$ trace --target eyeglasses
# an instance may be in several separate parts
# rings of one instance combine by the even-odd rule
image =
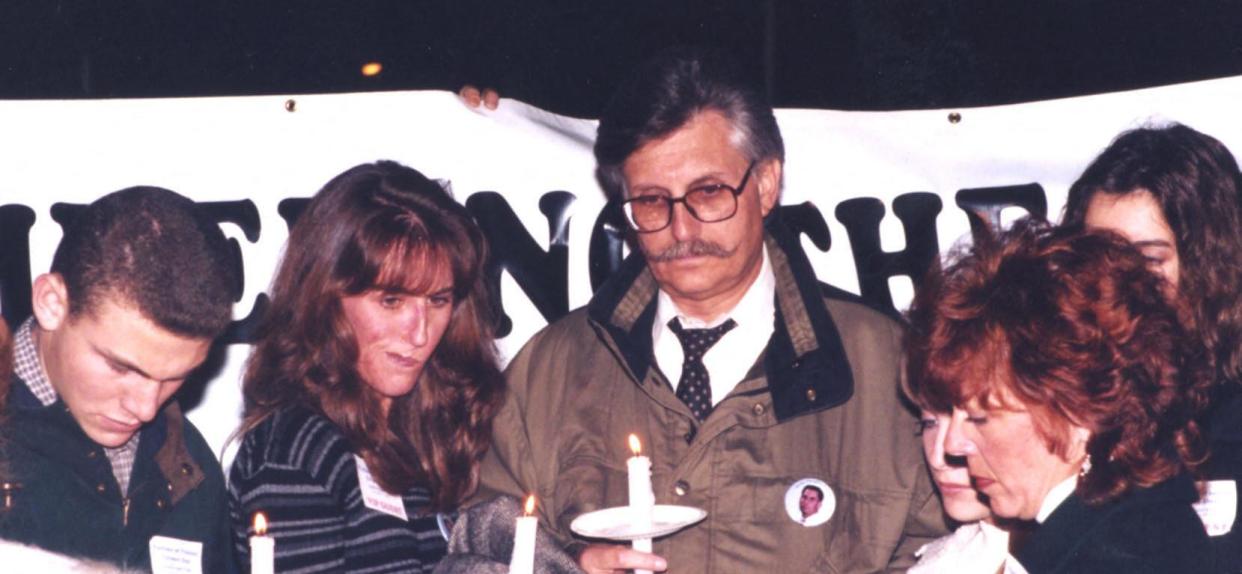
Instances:
[[[737,210],[737,198],[744,190],[757,161],[751,161],[741,181],[736,188],[721,184],[711,184],[692,187],[682,197],[676,198],[658,194],[642,195],[625,200],[621,205],[628,219],[638,232],[643,233],[657,232],[670,226],[674,204],[682,202],[689,214],[698,220],[707,223],[723,221],[733,217]]]

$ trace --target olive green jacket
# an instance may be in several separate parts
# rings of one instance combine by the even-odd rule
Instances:
[[[640,255],[633,255],[584,308],[575,311],[536,334],[508,367],[509,396],[495,423],[494,446],[483,463],[483,493],[537,494],[541,523],[572,548],[584,541],[569,530],[570,522],[581,513],[627,504],[627,435],[637,433],[652,461],[656,504],[688,505],[708,511],[706,520],[655,542],[654,551],[668,559],[671,572],[760,572],[778,567],[782,573],[905,571],[918,547],[948,532],[940,504],[931,486],[914,429],[914,416],[900,401],[901,329],[897,322],[857,302],[853,296],[818,282],[795,237],[770,223],[766,243],[776,280],[776,326],[767,348],[748,374],[700,427],[654,363],[651,339],[658,287]],[[803,478],[821,479],[831,487],[836,509],[824,525],[806,528],[789,516],[785,500],[793,484]]]

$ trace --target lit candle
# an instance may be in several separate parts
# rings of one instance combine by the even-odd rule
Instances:
[[[634,527],[639,530],[650,530],[653,522],[655,499],[651,481],[651,462],[649,458],[641,455],[641,444],[636,434],[630,434],[629,439],[629,445],[633,455],[627,461],[629,505]],[[633,550],[649,553],[653,551],[651,538],[640,538],[632,541]],[[649,570],[636,569],[634,574],[651,574]]]
[[[261,511],[254,515],[254,536],[249,538],[250,550],[250,562],[251,574],[274,574],[274,549],[275,543],[274,538],[267,536],[267,521],[265,516]]]
[[[537,518],[533,514],[535,506],[535,498],[533,494],[527,497],[524,506],[524,515],[517,518],[514,539],[514,545],[509,568],[509,574],[532,574],[534,561],[537,526]]]

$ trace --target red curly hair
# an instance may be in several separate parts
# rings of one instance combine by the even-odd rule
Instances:
[[[1011,229],[952,256],[944,267],[930,270],[909,312],[907,392],[915,402],[943,412],[973,400],[1000,408],[1026,407],[1050,451],[1065,457],[1072,424],[1091,431],[1086,450],[1094,464],[1079,482],[1077,493],[1091,505],[1114,500],[1137,487],[1147,487],[1194,468],[1205,458],[1195,417],[1206,404],[1211,363],[1183,326],[1185,313],[1166,298],[1161,282],[1142,255],[1124,239],[1112,233],[1054,229],[1041,222],[1020,221]]]

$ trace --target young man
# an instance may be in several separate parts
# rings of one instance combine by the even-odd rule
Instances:
[[[886,316],[860,304],[857,298],[818,282],[797,238],[773,215],[781,188],[784,148],[771,108],[726,59],[693,51],[667,53],[639,70],[621,88],[601,118],[595,150],[601,182],[615,200],[622,200],[639,248],[584,307],[534,336],[508,368],[509,398],[496,421],[494,446],[484,464],[482,480],[486,489],[516,495],[535,492],[544,524],[576,553],[588,573],[637,568],[686,572],[756,572],[778,567],[791,572],[869,572],[905,569],[918,547],[945,532],[941,509],[923,465],[920,447],[911,429],[914,418],[899,402],[902,328]],[[617,545],[589,544],[569,531],[569,523],[583,512],[627,504],[626,436],[637,433],[651,462],[656,503],[704,508],[707,519],[655,542],[654,555]],[[830,486],[836,504],[832,515],[812,526],[790,516],[784,500],[809,478]]]
[[[0,537],[72,556],[111,562],[123,568],[150,569],[152,562],[175,558],[205,572],[224,572],[231,566],[226,498],[221,468],[208,446],[170,398],[207,356],[213,340],[229,323],[238,280],[229,261],[229,245],[216,224],[197,213],[193,201],[167,190],[142,186],[112,193],[87,206],[68,227],[55,253],[50,273],[39,276],[33,286],[33,316],[14,333],[14,372],[5,407],[0,462],[7,469],[9,484],[5,508],[0,509]]]

